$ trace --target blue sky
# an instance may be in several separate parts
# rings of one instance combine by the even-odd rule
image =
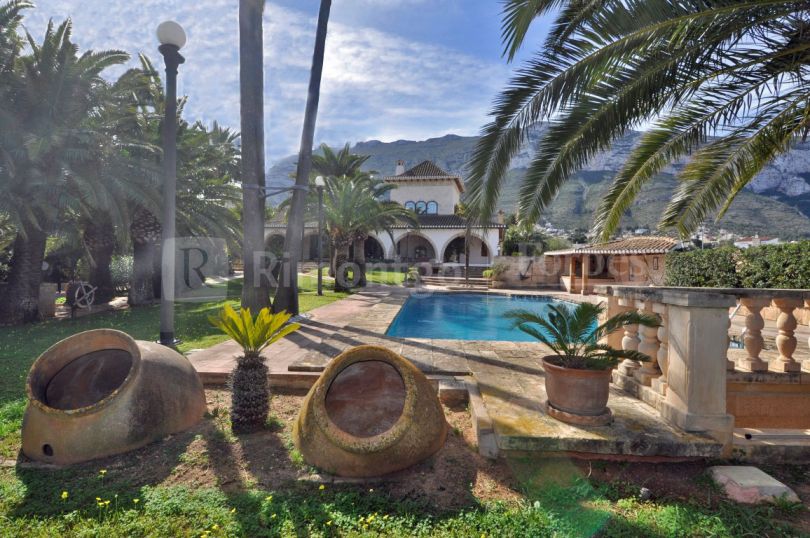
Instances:
[[[508,79],[511,68],[501,56],[499,0],[333,0],[316,141],[337,144],[367,140],[425,139],[449,133],[475,135],[485,120],[493,98]],[[49,17],[59,21],[70,15],[74,24],[74,40],[84,49],[122,49],[134,55],[142,51],[159,61],[154,30],[160,21],[173,18],[186,28],[189,40],[183,51],[188,61],[181,68],[179,89],[188,95],[187,119],[215,120],[238,129],[239,117],[237,0],[40,0],[25,18],[26,29],[40,37]],[[266,140],[268,163],[298,150],[319,0],[268,0],[264,15]],[[543,22],[535,25],[529,43],[538,44],[548,26]]]

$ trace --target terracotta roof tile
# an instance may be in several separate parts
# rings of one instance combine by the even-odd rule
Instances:
[[[545,255],[595,254],[665,254],[677,248],[680,243],[675,239],[667,237],[651,236],[636,237],[624,238],[602,243],[571,249],[548,252]]]

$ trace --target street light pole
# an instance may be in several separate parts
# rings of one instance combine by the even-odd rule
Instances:
[[[187,40],[183,27],[172,21],[165,21],[158,26],[157,36],[161,44],[159,50],[164,59],[166,76],[165,113],[163,127],[163,170],[164,176],[163,193],[161,293],[160,314],[160,344],[172,347],[177,343],[174,332],[175,265],[176,207],[176,174],[177,92],[176,84],[179,65],[186,60],[179,52]]]
[[[322,273],[323,251],[323,193],[325,182],[323,176],[316,176],[315,183],[318,194],[318,244],[317,242],[318,254],[317,283],[317,294],[322,297],[323,294],[323,280]]]

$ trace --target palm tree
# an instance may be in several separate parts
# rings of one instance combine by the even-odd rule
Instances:
[[[521,213],[533,221],[549,205],[565,181],[592,157],[630,129],[652,122],[613,183],[596,214],[595,229],[603,240],[610,236],[642,187],[671,162],[690,154],[691,158],[679,173],[680,183],[661,220],[661,227],[674,227],[685,234],[716,212],[720,219],[740,191],[772,160],[806,135],[810,118],[810,88],[807,65],[810,58],[810,3],[806,1],[764,0],[658,0],[619,2],[607,1],[507,0],[504,10],[503,35],[507,57],[513,60],[534,20],[557,8],[556,21],[541,50],[519,71],[495,102],[492,122],[485,126],[471,162],[470,192],[486,218],[490,217],[511,161],[539,120],[550,118],[550,126],[541,138],[521,186]]]
[[[0,323],[18,323],[37,318],[39,286],[42,275],[42,265],[47,235],[64,207],[78,207],[84,210],[117,199],[109,184],[99,181],[98,174],[82,174],[80,164],[91,159],[94,151],[91,142],[96,139],[87,127],[87,118],[98,102],[99,93],[106,85],[100,74],[108,67],[124,63],[129,57],[122,51],[87,52],[81,55],[72,41],[70,20],[56,27],[50,22],[41,45],[29,34],[25,34],[31,53],[15,58],[13,72],[4,74],[4,111],[0,118],[0,160],[0,185],[4,194],[0,203],[0,212],[9,216],[17,230],[7,285],[0,303]]]
[[[371,156],[354,154],[350,150],[350,144],[346,143],[344,147],[337,152],[325,143],[320,146],[321,154],[312,154],[312,174],[327,177],[352,177],[359,173],[362,166]],[[372,171],[367,173],[371,174],[376,173]]]
[[[392,235],[393,226],[403,223],[418,228],[418,222],[416,214],[397,203],[381,200],[381,195],[394,187],[377,180],[372,180],[366,175],[361,173],[353,178],[326,178],[326,185],[324,195],[324,216],[334,252],[335,278],[335,291],[345,291],[349,289],[348,269],[349,248],[359,237],[364,241],[371,232],[386,232]],[[365,266],[359,266],[360,274],[358,280],[364,279]]]
[[[240,105],[242,141],[243,233],[242,257],[244,264],[244,283],[242,295],[242,307],[257,311],[270,306],[270,282],[260,278],[253,255],[264,250],[265,199],[262,190],[265,185],[264,125],[263,36],[262,18],[265,0],[239,0],[240,49]]]
[[[273,304],[273,311],[278,312],[285,310],[296,316],[299,312],[297,289],[297,263],[301,256],[302,244],[300,240],[303,234],[304,226],[306,194],[303,187],[308,187],[312,162],[312,150],[316,120],[320,95],[320,90],[324,59],[326,37],[331,4],[331,0],[321,0],[316,35],[306,108],[297,168],[295,185],[299,188],[293,192],[284,244],[283,269],[277,287]]]

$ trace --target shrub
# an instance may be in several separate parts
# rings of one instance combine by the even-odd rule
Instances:
[[[788,288],[801,289],[810,288],[810,240],[793,243],[752,247],[743,250],[732,247],[669,253],[666,260],[666,285],[675,286],[700,287]]]
[[[133,266],[133,257],[128,255],[119,256],[112,256],[111,266],[110,267],[113,285],[116,290],[128,290],[130,285]]]
[[[721,247],[721,248],[683,252],[674,252],[667,255],[666,260],[666,276],[665,281],[667,286],[698,287],[740,287],[740,278],[737,272],[737,262],[740,250],[733,247]]]
[[[810,288],[810,240],[794,243],[753,247],[742,251],[739,272],[742,287],[751,288],[781,288],[804,289]]]

